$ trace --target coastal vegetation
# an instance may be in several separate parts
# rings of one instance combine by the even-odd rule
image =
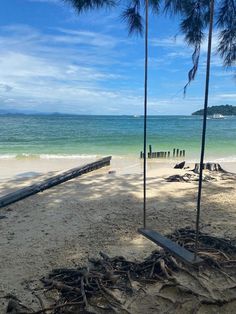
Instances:
[[[236,115],[236,106],[229,105],[227,104],[228,105],[224,105],[208,107],[207,112],[208,115],[220,114],[226,116]],[[196,111],[191,114],[193,115],[203,115],[204,111],[203,109]]]

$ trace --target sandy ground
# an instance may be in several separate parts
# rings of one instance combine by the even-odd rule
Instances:
[[[30,291],[29,286],[34,287],[38,285],[39,279],[48,273],[51,269],[65,266],[69,267],[87,262],[88,257],[97,257],[99,252],[103,251],[111,255],[122,255],[131,260],[143,258],[151,253],[156,247],[137,233],[137,228],[142,226],[142,178],[140,161],[136,160],[124,168],[124,161],[72,180],[9,206],[0,210],[0,215],[7,216],[0,221],[0,313],[5,313],[6,301],[2,297],[8,293],[12,293],[29,305],[37,308],[37,301]],[[174,183],[166,182],[164,178],[169,175],[176,174],[184,174],[186,170],[174,170],[172,164],[150,163],[148,169],[147,195],[148,199],[147,207],[148,227],[155,229],[163,233],[168,233],[177,228],[188,226],[194,227],[196,215],[196,209],[197,183]],[[236,239],[236,180],[218,180],[220,181],[204,182],[203,187],[201,227],[204,232],[210,232],[215,235]],[[142,297],[142,303],[136,303],[132,313],[163,313],[156,303],[154,287],[147,287],[148,293]],[[1,188],[1,195],[5,194],[10,189],[30,183],[24,178],[15,177],[12,181],[7,183],[2,177]],[[200,313],[234,313],[235,303],[231,307],[210,308]],[[178,310],[174,313],[189,313],[186,309],[182,311]],[[108,174],[109,170],[116,170],[116,174]],[[72,161],[67,168],[77,165]],[[53,171],[62,169],[54,167]],[[33,171],[26,167],[27,172]],[[46,175],[42,170],[41,175]],[[41,179],[36,177],[32,180]]]

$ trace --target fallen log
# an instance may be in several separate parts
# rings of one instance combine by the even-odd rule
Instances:
[[[92,171],[109,165],[112,157],[109,156],[88,164],[81,167],[74,168],[45,180],[40,183],[37,183],[27,187],[8,194],[0,198],[0,208],[4,207],[11,204],[38,193],[57,185],[65,182],[79,176]]]

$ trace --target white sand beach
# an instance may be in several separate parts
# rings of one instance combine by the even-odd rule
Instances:
[[[0,278],[0,313],[4,313],[7,302],[3,297],[8,293],[13,293],[27,305],[37,309],[38,303],[30,289],[38,286],[40,278],[46,275],[52,268],[65,267],[86,264],[89,257],[97,257],[99,252],[103,251],[112,256],[122,255],[131,260],[142,259],[157,247],[137,233],[137,228],[142,226],[142,164],[141,160],[114,159],[112,165],[79,177],[1,209],[0,214],[6,218],[0,219],[0,246],[1,252],[0,263],[1,267]],[[194,227],[196,215],[197,182],[166,182],[165,178],[170,175],[177,174],[183,174],[188,170],[181,170],[173,169],[174,163],[149,162],[148,168],[147,193],[147,226],[164,233],[168,233],[178,228],[188,226]],[[236,179],[217,179],[213,181],[203,183],[203,188],[201,222],[201,229],[214,235],[236,239]],[[20,186],[25,186],[59,171],[78,166],[78,161],[72,160],[63,161],[57,160],[37,161],[37,169],[33,161],[19,165],[19,161],[1,161],[1,166],[4,170],[1,183],[1,195]],[[148,292],[143,298],[142,305],[136,302],[132,313],[162,313],[163,308],[157,308],[154,301],[155,291],[149,287]],[[232,302],[221,307],[209,306],[207,311],[198,313],[233,313],[236,303]],[[27,178],[22,174],[33,172],[40,173],[41,177]],[[232,164],[224,167],[233,172],[236,165]],[[185,307],[176,313],[188,313],[189,308]],[[109,174],[110,169],[117,172]]]

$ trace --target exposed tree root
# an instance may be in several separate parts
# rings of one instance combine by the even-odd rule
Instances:
[[[88,267],[73,269],[62,268],[52,270],[47,277],[42,279],[42,283],[47,290],[52,290],[58,292],[59,297],[51,307],[46,308],[41,299],[37,297],[41,305],[41,310],[35,311],[28,309],[24,313],[40,314],[43,313],[49,314],[96,313],[96,309],[103,313],[130,313],[123,301],[129,296],[134,296],[136,292],[133,286],[134,282],[149,284],[151,283],[160,282],[162,285],[156,295],[160,298],[171,303],[174,307],[181,306],[181,302],[163,294],[164,289],[174,289],[180,294],[187,297],[189,294],[193,298],[198,299],[195,314],[202,305],[214,305],[221,306],[229,302],[236,300],[236,296],[226,298],[223,291],[218,291],[217,297],[207,285],[210,281],[207,277],[199,276],[201,269],[197,270],[189,265],[185,265],[180,262],[173,256],[163,250],[155,251],[142,262],[127,261],[123,256],[114,257],[110,257],[101,251],[101,259],[90,259]],[[230,240],[214,237],[200,232],[199,239],[199,254],[204,261],[202,268],[217,271],[226,278],[231,280],[231,286],[226,292],[233,291],[235,279],[227,273],[228,269],[232,270],[235,266],[236,254],[236,248]],[[168,237],[177,242],[192,252],[194,248],[195,234],[194,230],[187,228],[177,230]],[[179,282],[176,275],[180,271],[184,273],[191,279],[190,281],[196,283],[199,289],[194,289]],[[223,296],[220,299],[218,295]]]

